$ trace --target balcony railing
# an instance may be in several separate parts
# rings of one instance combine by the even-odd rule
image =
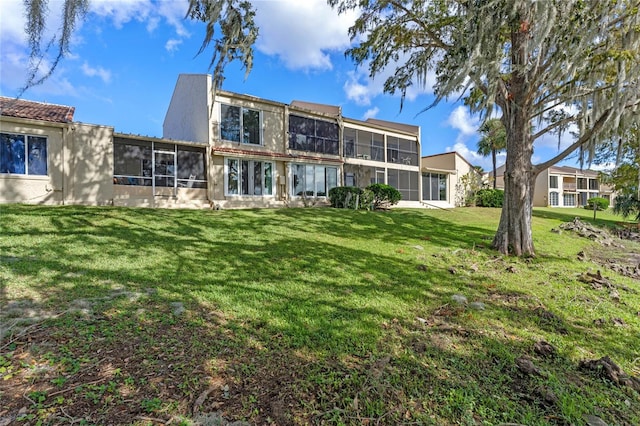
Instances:
[[[563,183],[563,189],[564,191],[575,192],[577,187],[575,183]]]

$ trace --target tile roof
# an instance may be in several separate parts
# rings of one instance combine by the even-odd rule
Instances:
[[[0,97],[0,115],[10,117],[38,120],[60,123],[69,123],[73,122],[73,115],[75,111],[75,107],[51,104],[12,98],[6,97]]]

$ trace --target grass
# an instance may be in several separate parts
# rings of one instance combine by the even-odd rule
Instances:
[[[538,257],[526,260],[500,256],[488,247],[500,217],[497,209],[397,210],[382,213],[324,209],[197,211],[0,205],[0,317],[4,331],[0,346],[0,399],[10,402],[0,410],[0,419],[13,417],[25,424],[162,424],[190,424],[209,412],[255,424],[482,424],[519,423],[529,425],[586,424],[585,415],[596,415],[610,424],[640,424],[639,393],[579,368],[579,361],[609,356],[627,373],[640,376],[640,284],[594,263],[575,260],[579,251],[596,254],[608,249],[569,233],[554,233],[549,230],[577,216],[593,223],[593,212],[580,209],[535,209],[532,228]],[[578,280],[579,274],[600,269],[617,286],[620,302]],[[533,344],[544,339],[557,349],[557,355],[546,359],[533,351]],[[521,373],[515,361],[525,355],[541,370],[541,375]],[[607,212],[598,212],[596,225],[610,228],[622,219]],[[627,243],[624,250],[640,254],[640,244]],[[452,296],[464,296],[469,303],[461,305]]]

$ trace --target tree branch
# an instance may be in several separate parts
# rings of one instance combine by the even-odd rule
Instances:
[[[587,142],[592,138],[592,136],[600,130],[611,116],[613,112],[613,109],[609,109],[604,113],[603,113],[593,126],[571,145],[559,154],[547,161],[533,166],[532,169],[534,177],[542,171],[564,159],[581,146]]]

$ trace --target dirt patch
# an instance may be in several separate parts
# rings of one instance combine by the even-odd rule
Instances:
[[[608,269],[625,276],[640,280],[640,233],[626,228],[616,228],[610,231],[582,221],[577,217],[571,222],[562,223],[558,228],[551,231],[555,232],[570,231],[581,236],[592,240],[607,248],[604,250],[600,247],[593,247],[583,252],[577,253],[577,258],[582,261],[591,261]]]

